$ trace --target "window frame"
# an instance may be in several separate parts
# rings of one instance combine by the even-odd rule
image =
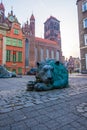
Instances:
[[[83,12],[87,11],[87,1],[84,1],[82,4],[82,12]]]
[[[51,50],[51,58],[54,59],[54,50]]]
[[[11,60],[11,50],[6,50],[6,62],[10,62]]]
[[[14,29],[14,34],[18,35],[19,34],[19,30],[18,29]]]
[[[17,52],[15,51],[13,51],[13,62],[16,62],[17,60]]]
[[[87,71],[87,52],[85,55],[85,59],[86,69]]]
[[[84,29],[87,28],[87,22],[86,24],[87,20],[87,16],[84,20],[83,18],[83,25]]]
[[[22,51],[19,51],[18,54],[18,62],[22,62]]]
[[[84,44],[87,45],[87,34],[84,34]]]
[[[49,59],[49,49],[47,47],[46,52],[46,59]]]
[[[59,61],[60,53],[57,49],[56,54],[56,60]]]
[[[43,61],[44,57],[44,49],[42,47],[40,50],[40,60]]]

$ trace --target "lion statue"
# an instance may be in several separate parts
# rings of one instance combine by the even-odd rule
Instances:
[[[48,90],[54,89],[67,87],[68,85],[68,71],[64,65],[58,61],[57,61],[53,59],[47,59],[49,60],[45,60],[41,62],[39,62],[38,61],[37,66],[36,81],[28,81],[27,85],[27,89],[28,91],[31,90],[43,91]]]

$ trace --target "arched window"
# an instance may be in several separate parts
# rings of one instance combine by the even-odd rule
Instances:
[[[35,60],[37,63],[38,59],[38,54],[37,47],[35,47]]]
[[[49,57],[49,50],[47,48],[46,53],[46,59],[50,58]]]
[[[56,60],[59,61],[59,51],[56,51]]]
[[[27,38],[25,41],[25,66],[29,66],[29,40]]]
[[[83,12],[87,11],[87,1],[86,1],[82,3],[82,10]]]
[[[44,57],[43,56],[44,53],[42,47],[41,49],[41,55],[40,53],[41,57],[41,61],[43,61]]]
[[[83,27],[86,28],[87,28],[87,18],[83,19]]]
[[[51,54],[51,58],[54,59],[54,51],[52,49]]]

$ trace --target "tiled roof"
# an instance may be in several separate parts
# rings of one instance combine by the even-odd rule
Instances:
[[[41,42],[51,44],[57,44],[57,42],[50,40],[37,37],[35,37],[35,39],[37,42]]]

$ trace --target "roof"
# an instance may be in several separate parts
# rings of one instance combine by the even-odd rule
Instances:
[[[33,13],[30,18],[30,20],[35,20]]]
[[[52,16],[51,16],[43,23],[45,23],[51,19],[53,19],[59,22],[60,22],[56,17]]]
[[[37,42],[41,42],[51,44],[57,44],[57,42],[50,40],[37,37],[35,37],[35,39]]]

